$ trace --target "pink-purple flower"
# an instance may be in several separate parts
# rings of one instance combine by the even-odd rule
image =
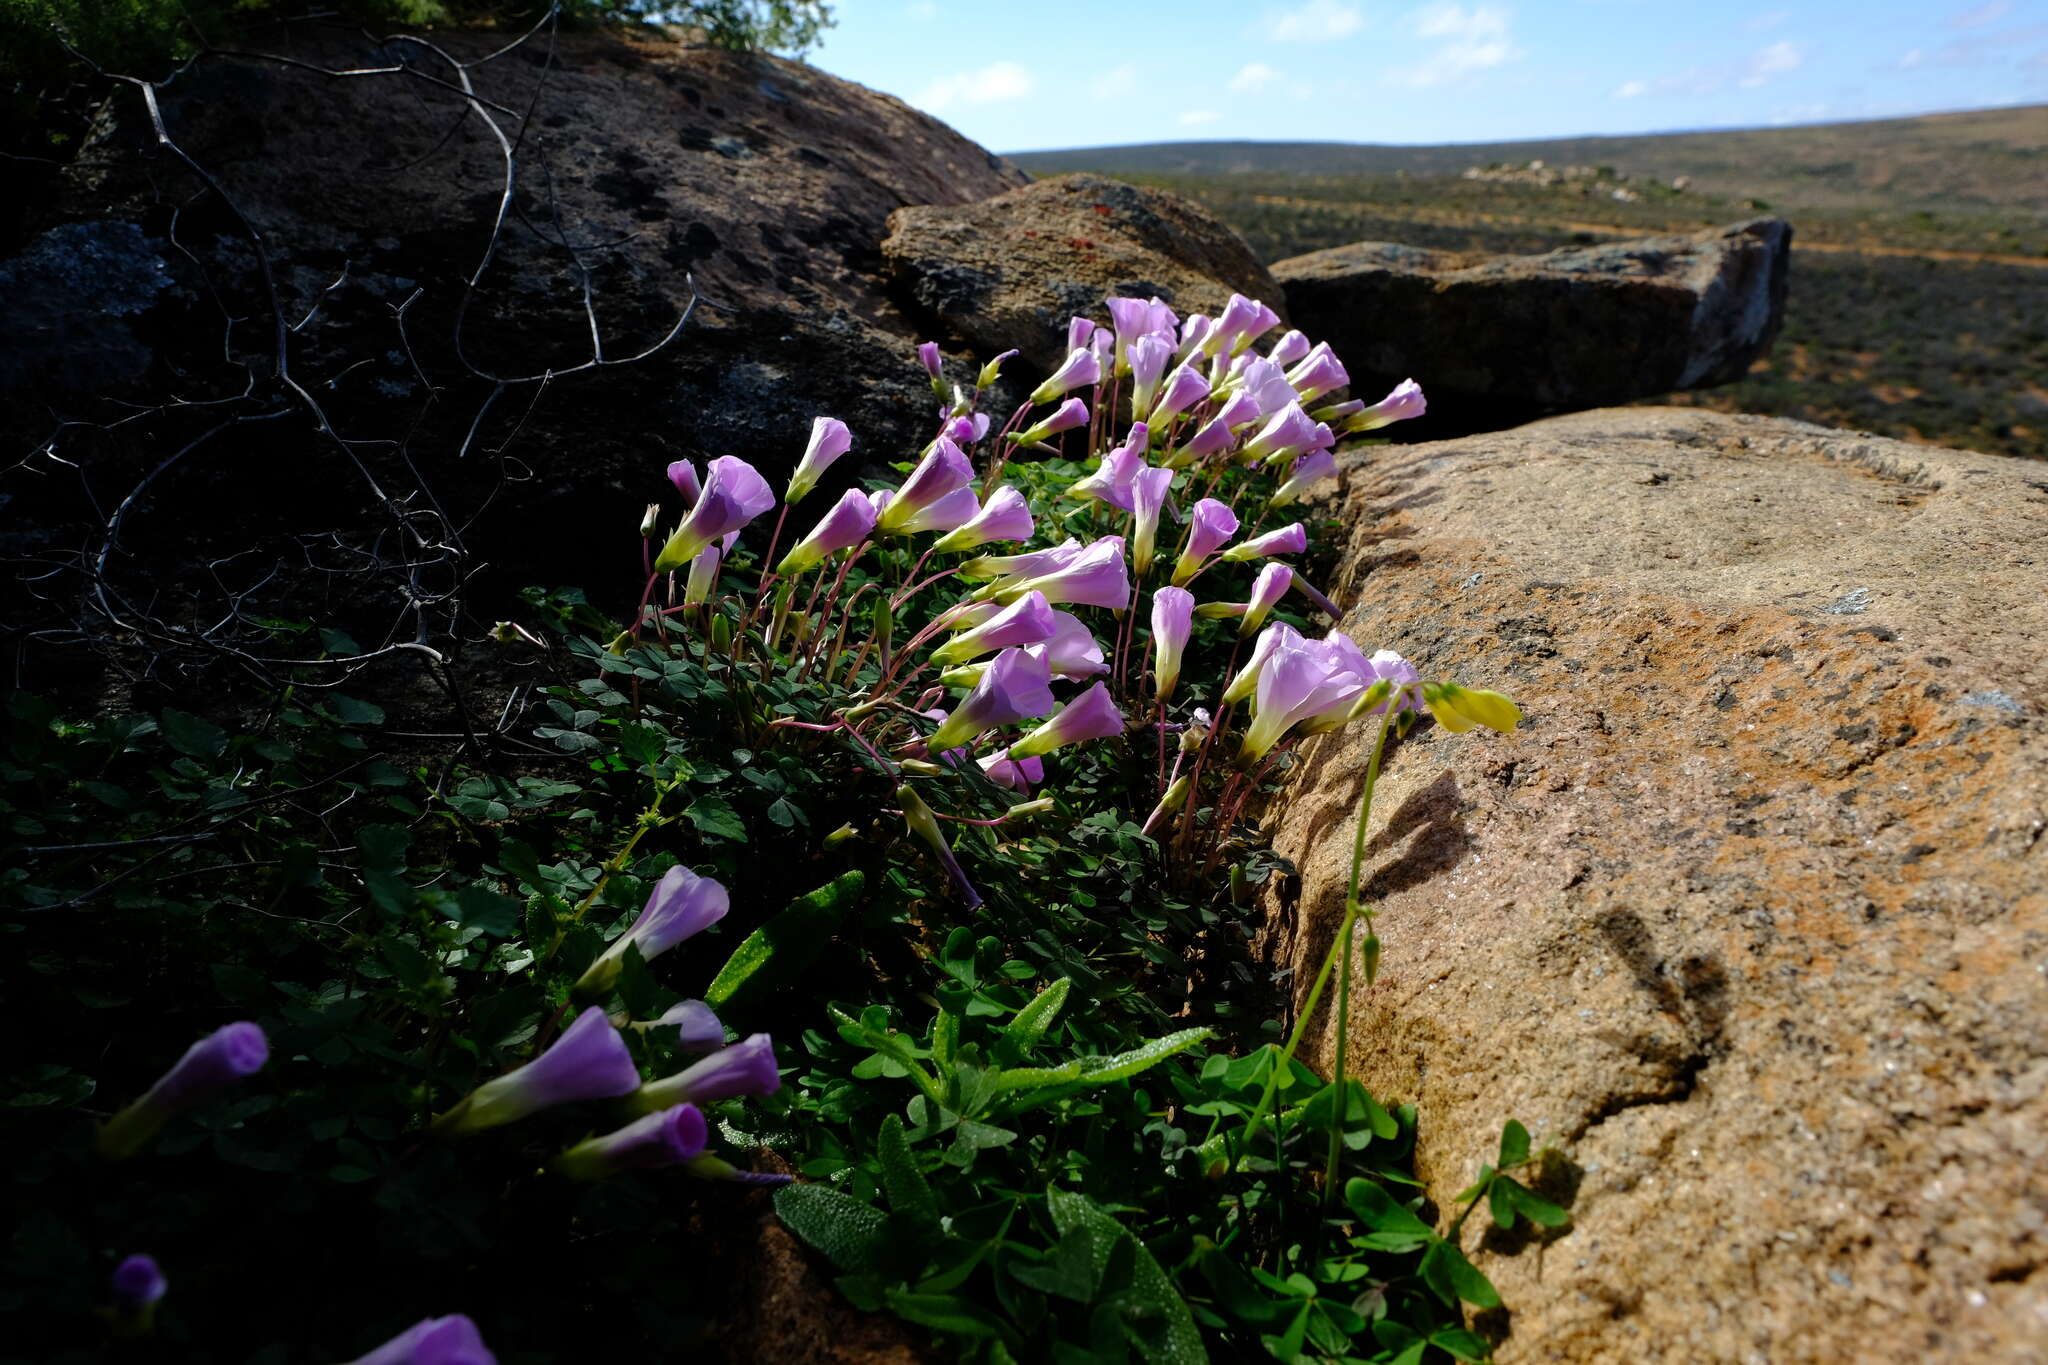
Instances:
[[[1003,484],[992,493],[970,520],[936,540],[932,547],[935,552],[954,553],[974,549],[991,542],[1028,540],[1034,532],[1035,524],[1027,502],[1022,493],[1011,485]]]
[[[1298,392],[1303,403],[1307,403],[1324,394],[1347,385],[1349,378],[1347,371],[1332,349],[1326,342],[1318,344],[1298,363],[1288,371],[1287,379]]]
[[[444,1317],[425,1319],[379,1347],[354,1361],[349,1365],[495,1365],[495,1357],[485,1345],[476,1324],[466,1315],[457,1314]]]
[[[578,1181],[592,1181],[623,1172],[684,1165],[703,1152],[708,1131],[701,1111],[693,1104],[681,1103],[643,1116],[610,1133],[587,1139],[559,1155],[552,1164],[557,1173]]]
[[[1146,419],[1151,428],[1161,428],[1181,413],[1209,395],[1210,387],[1206,378],[1194,367],[1184,364],[1174,369],[1167,378],[1160,396]]]
[[[1051,414],[1011,438],[1015,443],[1026,446],[1039,444],[1051,436],[1063,431],[1084,426],[1089,422],[1089,411],[1085,402],[1078,398],[1067,398]]]
[[[1018,646],[1001,650],[966,698],[927,740],[930,749],[938,753],[968,742],[992,728],[1037,718],[1050,712],[1056,703],[1050,689],[1050,662]]]
[[[636,947],[644,961],[650,961],[679,943],[718,922],[729,910],[729,896],[723,885],[680,864],[668,870],[652,890],[635,922],[596,958],[577,983],[575,990],[586,998],[599,997],[616,983],[628,946]]]
[[[969,661],[987,653],[1012,647],[1042,643],[1052,638],[1056,630],[1053,610],[1041,592],[1034,591],[1001,608],[987,619],[962,632],[932,651],[932,662],[942,667]]]
[[[1336,477],[1338,470],[1334,456],[1327,449],[1311,451],[1297,460],[1287,479],[1276,489],[1269,502],[1269,506],[1282,506],[1296,501],[1317,484]]]
[[[1165,468],[1144,467],[1136,473],[1131,484],[1131,510],[1134,517],[1131,542],[1132,569],[1141,576],[1149,570],[1154,554],[1155,542],[1160,519],[1175,472]]]
[[[814,419],[808,444],[789,480],[785,496],[786,505],[794,505],[810,492],[824,472],[852,448],[852,436],[845,423],[836,418],[821,416]]]
[[[967,456],[949,439],[941,437],[934,441],[919,463],[879,510],[875,529],[883,535],[910,534],[904,528],[915,520],[921,520],[943,499],[963,491],[972,499],[973,467]],[[974,500],[966,514],[942,529],[952,529],[971,518],[979,502]]]
[[[765,480],[748,462],[728,455],[711,460],[700,496],[660,552],[654,566],[657,572],[670,572],[685,566],[710,543],[736,532],[775,504],[775,496]]]
[[[1008,749],[1008,756],[1015,761],[1038,756],[1065,745],[1120,735],[1124,729],[1124,720],[1104,682],[1098,681],[1065,706],[1054,716]]]
[[[780,1087],[779,1072],[770,1034],[756,1033],[703,1058],[681,1072],[640,1086],[633,1105],[643,1110],[665,1109],[684,1102],[702,1104],[735,1097],[756,1097],[771,1094]]]
[[[540,1110],[566,1103],[625,1095],[639,1087],[640,1077],[627,1045],[601,1007],[592,1006],[584,1010],[547,1051],[525,1065],[483,1084],[434,1123],[435,1131],[445,1136],[463,1135],[510,1123]]]
[[[1006,603],[1033,591],[1042,592],[1048,602],[1103,606],[1121,610],[1129,605],[1130,585],[1126,570],[1123,537],[1109,536],[1095,540],[1061,567],[1024,580],[1007,579],[983,589],[981,595]]]
[[[1166,585],[1153,592],[1151,619],[1157,699],[1163,703],[1170,700],[1180,673],[1183,653],[1191,635],[1194,604],[1193,595],[1184,588]]]
[[[696,1053],[715,1051],[726,1043],[724,1026],[710,1006],[700,1000],[691,999],[678,1002],[663,1013],[650,1027],[674,1027],[678,1030],[677,1045],[682,1051]]]
[[[858,545],[872,533],[878,517],[874,502],[860,489],[849,489],[820,520],[813,530],[786,555],[776,569],[779,574],[787,575],[813,567],[835,553]]]
[[[1030,394],[1030,402],[1035,405],[1052,402],[1074,389],[1093,386],[1102,379],[1102,365],[1093,349],[1078,348],[1070,352],[1060,367]]]
[[[1199,573],[1211,555],[1227,543],[1239,528],[1239,519],[1230,505],[1212,498],[1204,498],[1196,503],[1190,514],[1188,534],[1171,576],[1174,586],[1184,585]]]
[[[133,1155],[169,1118],[211,1099],[262,1068],[267,1062],[270,1048],[264,1031],[252,1021],[229,1023],[191,1045],[179,1060],[139,1098],[102,1125],[97,1138],[97,1151],[111,1160]]]
[[[1306,452],[1327,449],[1335,444],[1335,436],[1325,424],[1317,423],[1296,403],[1291,402],[1267,422],[1243,448],[1243,457],[1247,463],[1259,461],[1278,463],[1299,457]]]
[[[1351,418],[1349,425],[1353,431],[1367,431],[1398,421],[1421,416],[1426,412],[1426,399],[1420,386],[1412,379],[1404,379],[1378,403]]]
[[[1297,554],[1306,552],[1308,542],[1304,523],[1295,522],[1247,540],[1225,551],[1222,559],[1235,562],[1279,554]]]
[[[1133,506],[1132,484],[1138,472],[1147,466],[1145,458],[1149,443],[1149,430],[1144,423],[1134,423],[1122,444],[1106,453],[1096,470],[1069,486],[1067,496],[1097,499],[1125,511],[1131,511]]]
[[[1078,681],[1107,672],[1108,666],[1103,649],[1085,623],[1071,613],[1055,610],[1053,614],[1055,626],[1054,636],[1042,645],[1029,647],[1029,652],[1040,652],[1045,659],[1051,676]]]
[[[1042,760],[1035,758],[1014,760],[1002,754],[992,754],[978,761],[978,766],[989,781],[1004,788],[1028,794],[1032,786],[1042,781],[1044,773]]]

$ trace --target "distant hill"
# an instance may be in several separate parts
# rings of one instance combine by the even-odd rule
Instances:
[[[1451,176],[1469,167],[1506,162],[1609,166],[1634,180],[1690,176],[1697,190],[1708,195],[1759,197],[1783,204],[1825,209],[1951,210],[1967,205],[2048,213],[2048,104],[1900,119],[1779,128],[1426,146],[1298,142],[1182,142],[1011,154],[1010,160],[1035,174],[1084,169],[1114,175]]]

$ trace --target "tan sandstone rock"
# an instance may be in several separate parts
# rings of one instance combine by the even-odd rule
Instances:
[[[1281,289],[1239,236],[1198,206],[1169,193],[1081,173],[1040,181],[976,203],[909,207],[892,214],[882,250],[899,281],[973,350],[988,356],[1013,347],[1042,369],[1059,362],[1068,317],[1079,314],[1097,315],[1107,295],[1160,296],[1182,313],[1219,311],[1233,291],[1257,298],[1284,312]]]
[[[1507,1300],[1501,1362],[2048,1360],[2048,644],[2048,465],[1924,447],[1778,420],[1637,408],[1592,412],[1464,440],[1376,450],[1350,464],[1342,511],[1355,527],[1337,586],[1355,639],[1406,652],[1425,672],[1508,691],[1528,716],[1513,736],[1417,731],[1391,753],[1367,867],[1386,957],[1377,988],[1355,995],[1351,1056],[1374,1093],[1420,1105],[1419,1172],[1441,1208],[1491,1155],[1502,1120],[1515,1116],[1565,1153],[1571,1229],[1527,1246],[1467,1227],[1464,1243]],[[1370,736],[1356,727],[1309,743],[1279,809],[1278,845],[1302,873],[1273,909],[1281,959],[1306,973],[1319,959],[1341,910],[1350,827]],[[1324,1061],[1332,1040],[1327,1016],[1309,1034]]]

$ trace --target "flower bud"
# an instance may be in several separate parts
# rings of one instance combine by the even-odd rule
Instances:
[[[646,507],[640,527],[640,533],[643,539],[651,539],[657,534],[661,508],[659,503],[649,503]]]

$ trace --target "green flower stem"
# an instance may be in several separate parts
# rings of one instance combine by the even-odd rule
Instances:
[[[1331,1199],[1337,1180],[1342,1135],[1348,1115],[1348,1089],[1346,1083],[1349,1005],[1351,996],[1352,936],[1356,921],[1363,915],[1370,933],[1372,914],[1360,905],[1362,871],[1374,793],[1394,712],[1393,698],[1388,699],[1369,762],[1355,831],[1344,918],[1332,952],[1342,950],[1336,1013],[1336,1048],[1332,1078],[1338,1089],[1329,1142],[1323,1197],[1325,1204]],[[1368,988],[1376,974],[1376,957],[1368,969]]]

